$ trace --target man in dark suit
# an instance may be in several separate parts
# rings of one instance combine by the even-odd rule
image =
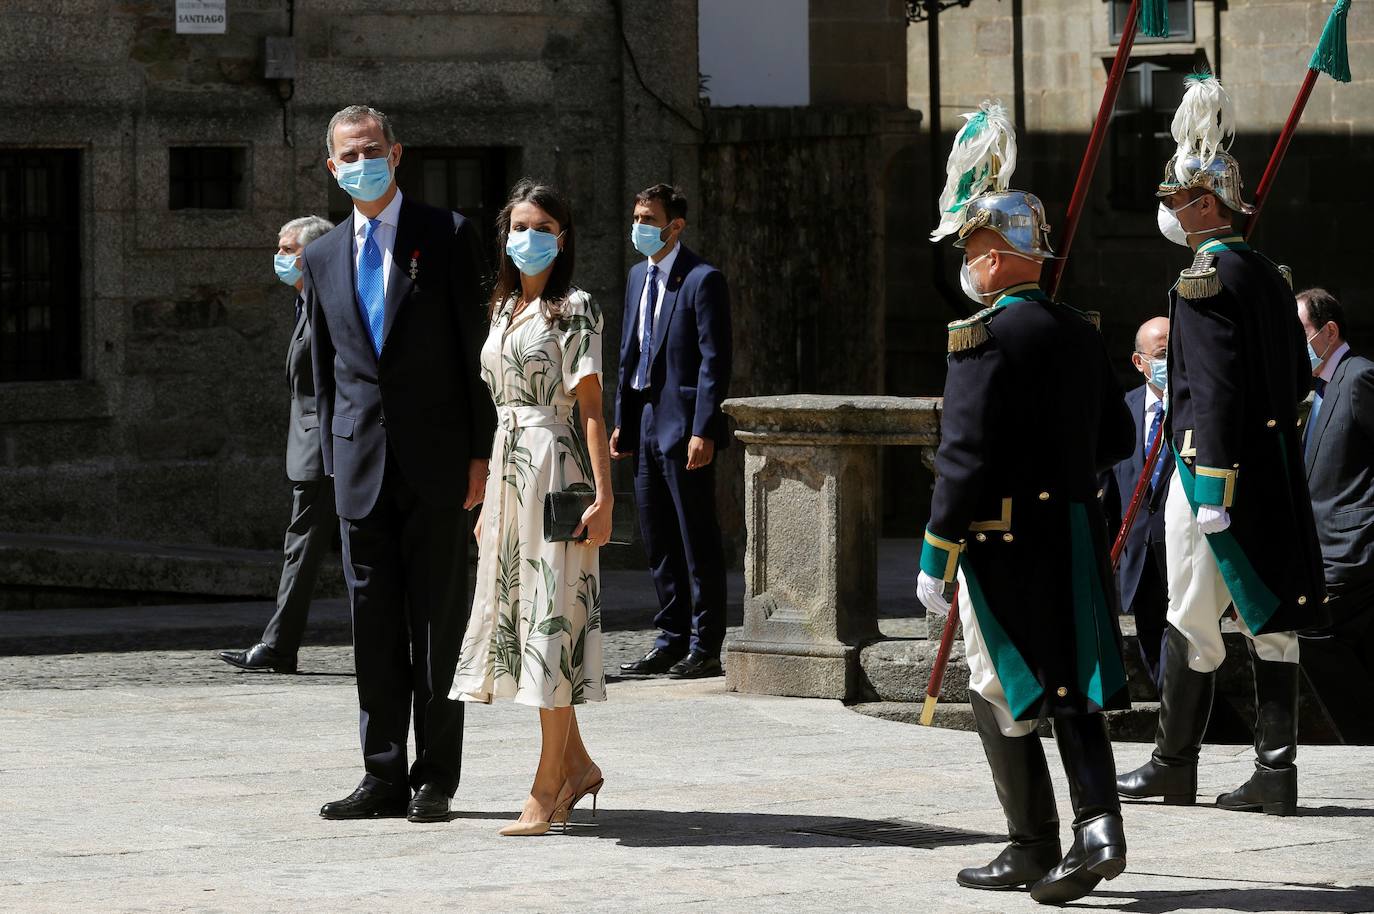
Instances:
[[[1162,681],[1162,655],[1168,599],[1164,540],[1164,514],[1162,508],[1174,467],[1168,454],[1161,454],[1121,555],[1116,576],[1123,611],[1134,615],[1139,653],[1150,678],[1159,689]],[[1104,509],[1107,515],[1109,539],[1114,542],[1150,450],[1163,425],[1169,323],[1167,317],[1156,317],[1144,323],[1136,333],[1132,364],[1145,378],[1147,383],[1128,392],[1124,399],[1135,424],[1136,445],[1130,456],[1116,465],[1104,478]]]
[[[660,631],[654,647],[640,660],[621,665],[622,672],[696,678],[721,675],[720,653],[725,635],[726,582],[720,532],[715,507],[714,453],[730,443],[722,404],[727,395],[731,372],[731,325],[727,284],[721,272],[680,243],[687,216],[687,200],[676,188],[660,183],[639,193],[633,210],[632,243],[647,259],[631,268],[627,281],[614,428],[610,450],[617,459],[636,454],[635,486],[642,533],[661,608],[654,621]]]
[[[1330,626],[1301,632],[1301,667],[1345,743],[1374,744],[1374,716],[1367,705],[1374,687],[1374,362],[1353,353],[1345,339],[1346,319],[1340,302],[1324,289],[1309,289],[1297,295],[1298,313],[1306,335],[1317,389],[1304,437],[1305,465],[1323,557],[1331,618]]]
[[[295,288],[295,321],[287,358],[286,375],[291,401],[286,457],[287,477],[294,485],[291,518],[285,535],[284,558],[275,613],[265,629],[261,641],[247,650],[218,652],[222,661],[245,670],[295,673],[297,660],[320,564],[336,528],[332,481],[325,476],[322,462],[311,354],[312,336],[308,313],[303,304],[301,253],[306,246],[335,227],[319,216],[307,216],[287,222],[281,229],[273,267],[280,281]]]
[[[328,169],[355,201],[352,216],[305,251],[304,293],[314,329],[314,359],[324,467],[333,476],[343,535],[344,568],[352,606],[361,738],[366,775],[352,795],[320,809],[325,819],[405,815],[413,821],[446,821],[460,776],[464,705],[448,696],[468,613],[467,570],[468,509],[481,501],[495,425],[495,409],[478,373],[478,356],[487,331],[475,230],[465,218],[403,198],[393,176],[403,151],[385,114],[354,105],[335,114],[327,131]],[[413,704],[417,758],[407,772],[407,738]]]

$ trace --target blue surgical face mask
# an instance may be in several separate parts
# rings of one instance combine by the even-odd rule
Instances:
[[[1167,387],[1167,359],[1161,358],[1149,360],[1150,364],[1150,373],[1149,378],[1150,384],[1159,390],[1165,390]]]
[[[530,229],[518,231],[510,231],[505,250],[522,274],[532,276],[540,274],[552,264],[559,254],[558,239],[561,235],[556,236],[548,232]]]
[[[661,251],[666,243],[661,236],[663,229],[643,223],[634,223],[632,227],[630,238],[633,246],[641,254],[647,257],[652,257]]]
[[[274,271],[281,282],[293,287],[301,279],[302,271],[297,265],[299,254],[282,254],[278,253],[273,256]]]
[[[1311,344],[1312,337],[1307,338],[1307,349],[1312,371],[1315,372],[1323,360],[1325,356],[1318,355]],[[1315,337],[1318,333],[1315,333],[1311,336]]]
[[[336,181],[353,199],[368,202],[378,199],[386,192],[392,181],[390,155],[382,157],[358,159],[352,162],[335,162]]]

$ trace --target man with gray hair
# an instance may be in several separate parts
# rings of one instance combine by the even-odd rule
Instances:
[[[243,670],[294,673],[320,562],[328,547],[337,524],[331,480],[324,474],[312,365],[312,337],[308,309],[304,308],[302,261],[303,248],[332,229],[334,224],[313,215],[291,220],[280,228],[273,269],[280,281],[296,289],[294,329],[288,351],[286,378],[292,396],[286,455],[286,473],[293,486],[292,514],[285,536],[284,559],[277,601],[277,610],[264,631],[261,642],[246,650],[219,652],[220,659]]]

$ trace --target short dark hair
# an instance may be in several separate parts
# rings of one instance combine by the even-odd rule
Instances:
[[[1336,323],[1339,336],[1343,340],[1347,339],[1345,314],[1343,307],[1336,297],[1323,288],[1316,287],[1299,292],[1296,298],[1305,305],[1309,323],[1312,327],[1319,330],[1329,322]]]
[[[636,196],[636,202],[647,204],[653,201],[658,201],[663,207],[669,221],[679,218],[686,219],[688,212],[688,200],[678,187],[664,183],[658,183],[639,192]]]

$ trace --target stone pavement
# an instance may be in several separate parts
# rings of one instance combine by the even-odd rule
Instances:
[[[530,839],[500,838],[495,831],[517,811],[531,775],[538,743],[533,709],[508,704],[471,708],[457,815],[447,824],[422,826],[396,820],[350,823],[319,820],[318,804],[349,792],[359,775],[354,687],[347,676],[220,676],[177,686],[128,679],[87,690],[10,686],[0,702],[0,912],[380,912],[403,911],[1016,912],[1040,910],[1024,893],[981,893],[958,888],[952,879],[959,866],[988,859],[998,847],[982,834],[1004,831],[976,736],[872,719],[828,701],[753,697],[724,692],[723,682],[613,682],[607,702],[582,709],[583,730],[608,779],[597,818],[579,808],[569,834]],[[1368,748],[1315,747],[1302,750],[1303,815],[1287,819],[1146,804],[1126,808],[1131,866],[1081,907],[1124,912],[1374,912],[1374,757]],[[960,830],[926,847],[907,847],[813,832],[892,818]],[[1251,764],[1246,749],[1206,749],[1200,781],[1207,799],[1242,780]],[[99,679],[106,655],[66,659]],[[1133,766],[1147,749],[1121,743],[1117,758]],[[1067,791],[1055,772],[1062,817],[1068,821]],[[308,662],[326,672],[327,659],[314,648]],[[186,665],[205,654],[168,652]]]

